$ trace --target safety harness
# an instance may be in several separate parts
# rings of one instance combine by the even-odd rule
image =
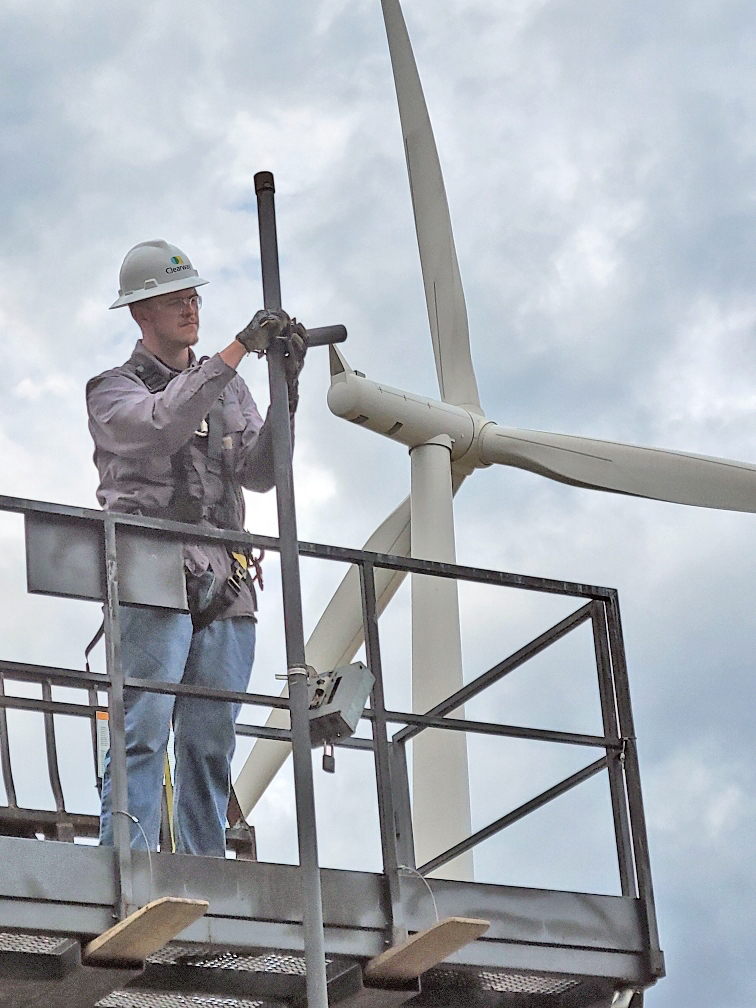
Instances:
[[[170,457],[173,491],[171,499],[167,507],[139,512],[146,516],[195,524],[206,519],[218,527],[227,528],[240,523],[234,506],[233,488],[229,479],[225,479],[223,499],[217,504],[209,507],[190,492],[189,470],[192,465],[190,448],[188,442]],[[204,608],[191,614],[194,634],[203,629],[225,613],[238,597],[245,582],[251,576],[250,588],[254,596],[254,584],[258,584],[261,591],[264,587],[261,563],[265,554],[261,548],[258,555],[229,546],[228,551],[231,561],[231,573]],[[194,435],[207,440],[207,456],[224,464],[228,455],[223,448],[224,427],[222,396],[214,404]],[[138,363],[132,357],[123,368],[133,375],[153,394],[163,391],[179,372],[167,375],[158,365],[148,359]],[[85,649],[85,664],[89,672],[89,655],[104,634],[104,621]],[[200,364],[209,358],[200,359]]]
[[[244,583],[250,575],[250,567],[254,570],[251,588],[256,582],[262,591],[264,587],[261,564],[265,552],[261,549],[259,555],[241,553],[233,549],[229,549],[232,565],[231,573],[221,588],[216,592],[207,605],[197,613],[192,613],[193,632],[197,633],[222,615],[234,602],[238,597]]]
[[[191,494],[189,471],[192,465],[190,448],[187,442],[171,458],[173,494],[167,507],[150,512],[150,516],[192,523],[205,519],[219,527],[233,527],[240,523],[234,500],[233,487],[227,471],[222,501],[209,507],[200,499]],[[261,550],[258,556],[241,551],[238,547],[228,549],[232,564],[230,575],[202,610],[191,614],[194,634],[208,626],[230,608],[238,597],[244,584],[252,573],[251,589],[254,595],[254,582],[263,590],[261,563],[265,552]],[[219,462],[226,469],[231,453],[224,451],[223,442],[225,432],[222,395],[214,404],[194,435],[206,439],[207,456]],[[163,391],[178,373],[166,375],[157,364],[147,359],[137,364],[132,358],[124,366],[153,394]],[[200,359],[199,365],[209,358]]]
[[[235,517],[229,507],[229,484],[227,479],[224,484],[225,490],[223,500],[210,507],[206,506],[202,499],[192,494],[189,476],[192,464],[190,443],[186,442],[170,459],[173,491],[171,499],[166,507],[151,509],[146,516],[193,523],[206,519],[219,527],[230,527]],[[223,465],[226,454],[223,449],[224,426],[222,396],[210,408],[207,418],[203,419],[195,435],[206,440],[207,456]],[[123,367],[139,380],[151,394],[161,393],[180,372],[167,374],[154,362],[147,359],[137,364],[133,357]],[[209,358],[203,358],[200,363]]]

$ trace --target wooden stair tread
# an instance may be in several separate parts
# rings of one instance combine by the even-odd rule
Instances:
[[[365,968],[365,978],[380,980],[402,980],[416,978],[461,948],[480,937],[491,926],[488,920],[455,917],[448,917],[426,929],[413,935],[400,945],[392,947],[369,961]]]
[[[95,964],[103,962],[140,963],[161,948],[189,925],[204,915],[209,905],[207,901],[186,899],[174,897],[164,897],[149,903],[119,922],[89,943],[84,950],[84,963]]]

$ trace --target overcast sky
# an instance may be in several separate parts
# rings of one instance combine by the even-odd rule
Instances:
[[[263,168],[276,172],[284,305],[309,325],[347,324],[349,363],[376,380],[430,396],[437,393],[393,84],[378,0],[232,0],[132,3],[115,0],[0,0],[0,127],[5,155],[0,166],[0,334],[3,344],[0,493],[96,507],[83,393],[86,378],[127,358],[137,333],[126,311],[110,312],[122,257],[134,243],[159,236],[182,247],[206,279],[200,349],[212,354],[245,324],[261,303],[252,175]],[[404,6],[440,150],[470,315],[472,348],[484,411],[501,424],[600,437],[756,461],[755,246],[756,179],[756,11],[741,0],[406,0]],[[458,557],[464,563],[616,587],[620,591],[644,781],[660,926],[669,974],[646,998],[650,1008],[751,1008],[756,998],[754,958],[754,644],[756,526],[752,516],[698,510],[564,487],[530,474],[497,467],[475,473],[456,502]],[[402,447],[336,419],[326,410],[327,353],[312,352],[303,378],[296,460],[301,538],[359,546],[409,489],[409,460]],[[604,785],[596,782],[479,849],[475,868],[482,881],[617,892]],[[2,515],[0,569],[2,658],[76,667],[100,616],[95,605],[26,596],[21,520]],[[591,731],[597,727],[586,636],[531,670],[521,670],[469,710],[477,718]],[[477,829],[587,761],[581,753],[553,755],[530,743],[471,743],[473,822]],[[319,777],[323,863],[374,870],[379,866],[375,814],[364,757],[344,754],[335,779]],[[464,591],[465,675],[470,679],[569,611],[563,600]],[[262,858],[295,859],[288,768],[255,813]],[[40,775],[40,724],[32,715],[12,718],[20,803],[49,806],[49,790]],[[384,635],[391,704],[409,703],[406,591],[387,614]],[[253,689],[273,691],[281,654],[274,562],[270,563]],[[73,808],[96,811],[94,787],[82,778],[87,740],[61,727],[67,743],[63,778]],[[307,626],[313,626],[341,572],[304,565]],[[273,498],[250,500],[249,529],[275,531]],[[264,368],[252,359],[241,368],[261,406],[266,404]]]

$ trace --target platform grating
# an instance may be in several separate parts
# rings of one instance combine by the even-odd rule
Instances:
[[[261,973],[306,976],[305,957],[285,952],[269,952],[257,955],[218,949],[212,946],[184,945],[174,943],[165,947],[149,958],[148,962],[163,965],[178,965]],[[331,961],[327,959],[326,964]]]
[[[34,954],[46,954],[55,951],[61,944],[67,940],[65,937],[33,934],[25,934],[0,932],[0,952],[14,952]]]
[[[511,970],[483,969],[458,969],[440,965],[423,976],[423,993],[416,999],[418,1005],[455,1004],[476,1004],[488,992],[522,997],[530,1005],[532,997],[554,997],[582,986],[582,978],[516,972]]]
[[[116,991],[97,1002],[96,1008],[264,1008],[266,1001],[217,997],[203,995],[189,995],[169,993],[156,993],[136,991]]]
[[[522,974],[509,972],[481,970],[477,973],[481,983],[481,989],[505,993],[554,995],[559,994],[580,985],[581,981],[571,978],[547,977],[542,975]]]

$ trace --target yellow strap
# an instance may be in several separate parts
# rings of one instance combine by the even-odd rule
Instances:
[[[231,556],[243,567],[245,571],[248,570],[248,559],[246,555],[232,551]]]
[[[176,853],[176,846],[174,828],[173,803],[173,789],[170,764],[166,753],[164,772],[164,785],[166,797],[169,832],[171,844],[171,853]]]

